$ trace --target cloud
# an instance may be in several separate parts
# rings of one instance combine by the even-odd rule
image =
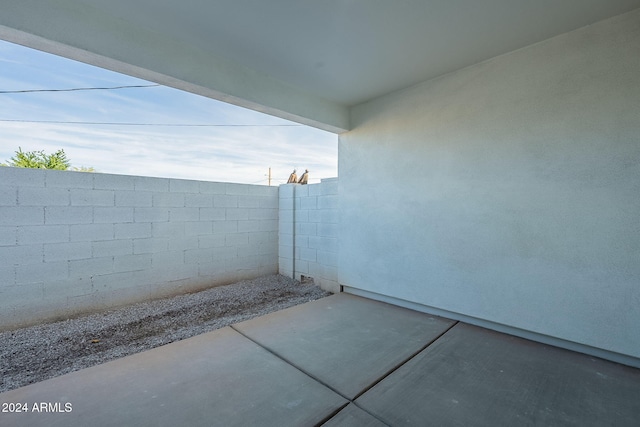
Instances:
[[[255,129],[245,133],[236,129],[218,128],[188,132],[162,132],[157,130],[115,129],[108,127],[82,127],[74,125],[30,124],[3,124],[5,130],[0,138],[0,155],[7,160],[20,145],[25,150],[44,150],[49,153],[63,147],[74,166],[93,166],[98,172],[137,175],[171,177],[243,183],[266,183],[266,175],[270,166],[274,180],[285,181],[292,168],[310,168],[312,182],[318,182],[320,178],[337,176],[335,161],[337,154],[337,136],[322,133],[297,144],[292,144],[292,130],[269,131],[262,134]]]
[[[304,126],[286,127],[255,126],[251,127],[189,127],[85,125],[0,122],[0,162],[9,159],[20,146],[24,151],[39,150],[50,152],[63,148],[74,166],[93,166],[98,172],[121,174],[184,178],[216,181],[266,184],[268,171],[271,166],[274,183],[285,182],[292,169],[310,169],[311,182],[337,175],[337,135]],[[0,119],[119,122],[173,124],[242,124],[265,125],[292,124],[288,121],[170,88],[151,88],[110,91],[64,92],[32,94],[1,95]],[[0,87],[6,90],[19,89],[104,86],[106,82],[113,84],[142,84],[146,82],[105,70],[13,45],[0,42],[0,60],[7,64],[0,79]]]

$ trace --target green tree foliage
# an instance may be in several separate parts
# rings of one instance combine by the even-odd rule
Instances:
[[[59,170],[71,170],[87,172],[95,172],[94,168],[90,167],[71,168],[70,162],[67,158],[63,148],[51,154],[47,154],[43,151],[29,151],[23,152],[20,146],[19,149],[11,159],[5,163],[0,164],[2,166],[6,166],[26,168],[52,169]]]

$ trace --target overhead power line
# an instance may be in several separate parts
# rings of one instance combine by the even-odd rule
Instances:
[[[0,122],[34,123],[55,124],[95,125],[107,125],[130,126],[155,126],[178,127],[299,127],[304,125],[296,124],[187,124],[165,123],[141,123],[119,122],[96,122],[74,121],[60,121],[38,120],[0,119]]]
[[[114,90],[134,88],[141,88],[158,87],[161,85],[155,84],[148,85],[129,85],[110,87],[90,87],[78,88],[56,89],[40,89],[20,90],[0,91],[0,94],[14,94],[23,93],[46,92],[64,92],[79,91],[102,90]]]
[[[141,123],[119,122],[60,121],[46,120],[30,120],[8,119],[0,119],[0,122],[38,123],[51,124],[95,125],[132,126],[154,126],[177,127],[298,127],[303,126],[298,124],[205,124],[186,124],[164,123]],[[59,89],[44,89],[14,90],[10,91],[0,90],[0,94],[12,94],[42,92],[65,92],[78,91],[101,90],[113,90],[135,88],[144,88],[157,87],[162,86],[157,84],[150,84],[148,85],[129,85],[109,87],[92,87]]]

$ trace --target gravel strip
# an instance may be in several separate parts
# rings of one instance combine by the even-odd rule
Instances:
[[[271,275],[224,286],[216,287],[200,292],[147,302],[88,316],[0,333],[0,392],[6,391],[75,371],[217,329],[225,326],[330,295],[311,282],[301,283],[281,275]]]

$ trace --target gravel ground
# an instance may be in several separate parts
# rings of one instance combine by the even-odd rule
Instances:
[[[73,319],[0,333],[0,392],[6,391],[61,375],[210,331],[238,322],[330,295],[312,283],[301,283],[280,275],[272,275],[175,297],[136,304],[123,308]]]

